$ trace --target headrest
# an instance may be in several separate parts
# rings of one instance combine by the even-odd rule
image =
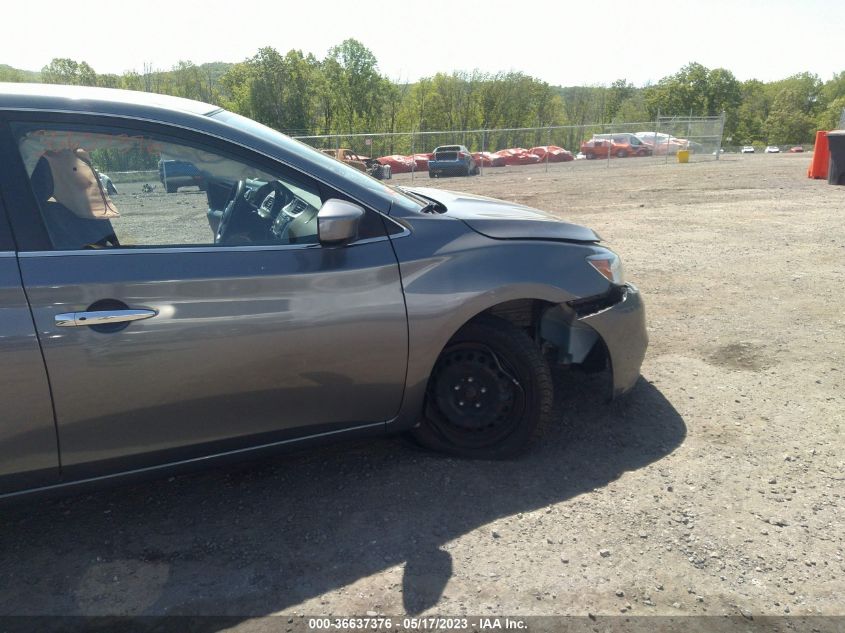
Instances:
[[[47,163],[52,182],[51,193],[54,200],[67,208],[80,218],[87,219],[106,219],[120,216],[117,209],[103,188],[96,170],[92,166],[90,157],[84,149],[78,148],[74,150],[66,149],[45,152],[39,160],[39,166],[42,161]],[[45,202],[47,198],[39,198],[40,202]],[[38,192],[43,195],[44,189]]]

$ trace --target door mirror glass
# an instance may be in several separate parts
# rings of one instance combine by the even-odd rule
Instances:
[[[357,239],[360,221],[364,215],[364,209],[360,206],[353,203],[334,198],[330,198],[324,203],[318,213],[318,237],[321,244],[332,245],[337,245],[350,242]]]

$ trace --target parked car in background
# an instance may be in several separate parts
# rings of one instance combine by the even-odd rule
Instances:
[[[428,163],[428,169],[430,178],[434,178],[446,175],[458,175],[467,176],[476,175],[480,173],[478,166],[472,155],[466,147],[462,145],[448,145],[438,147],[432,152],[432,156]]]
[[[697,151],[688,140],[679,138],[663,133],[658,133],[646,131],[634,133],[634,136],[651,146],[654,155],[675,155],[680,150],[685,149]]]
[[[790,153],[801,153],[805,152],[803,146],[798,145],[800,146],[795,146],[791,147],[788,151]]]
[[[527,448],[554,419],[552,368],[562,381],[567,370],[605,371],[609,396],[622,395],[637,383],[648,340],[640,291],[625,280],[620,258],[591,230],[517,203],[429,188],[394,188],[272,129],[214,105],[151,93],[43,84],[0,84],[0,161],[0,200],[16,202],[0,208],[0,318],[0,496],[58,489],[74,484],[188,468],[327,440],[408,432],[423,446],[453,455],[486,459],[507,458]],[[77,152],[107,150],[128,164],[158,157],[163,150],[183,158],[185,176],[202,173],[205,196],[124,196],[118,210],[101,197],[77,195],[90,189],[90,178],[71,179],[58,188],[54,170],[76,164]],[[64,158],[55,156],[56,139],[67,149]],[[164,175],[174,161],[161,160]]]
[[[632,134],[608,134],[606,135],[596,135],[581,145],[581,151],[588,159],[599,158],[607,158],[608,154],[612,157],[622,158],[634,156],[652,156],[653,148],[648,144],[642,141]]]
[[[338,148],[336,149],[326,149],[320,150],[325,154],[330,156],[352,167],[368,174],[378,179],[391,179],[391,169],[389,165],[382,165],[378,160],[367,157],[363,157],[357,154],[350,149],[344,148]]]
[[[484,152],[473,152],[472,155],[477,164],[484,168],[493,167],[504,167],[506,164],[504,157],[497,154],[486,151]]]
[[[414,161],[415,167],[415,171],[428,171],[428,164],[433,157],[433,153],[417,153],[409,157]]]
[[[765,153],[780,153],[780,148],[777,146],[770,145],[765,148]]]
[[[176,193],[180,187],[196,186],[203,192],[206,188],[206,182],[205,177],[193,163],[182,160],[168,160],[162,159],[158,164],[159,178],[167,193]]]
[[[653,153],[653,146],[645,142],[632,133],[615,133],[611,134],[595,134],[592,139],[611,140],[613,144],[612,151],[612,155],[616,157],[622,158],[630,156],[651,156]]]
[[[541,160],[541,162],[547,162],[552,163],[573,161],[575,158],[572,153],[562,147],[554,146],[538,146],[530,149],[527,151],[531,154],[537,155]]]
[[[504,159],[505,165],[511,166],[536,164],[542,161],[540,157],[523,148],[508,148],[506,149],[499,150],[494,154],[501,157]]]
[[[742,147],[740,151],[744,154],[750,153],[751,154],[755,153],[755,151],[754,147],[750,145],[747,145]]]
[[[395,154],[393,155],[379,157],[377,160],[380,164],[390,167],[391,174],[409,173],[416,170],[416,165],[413,157]]]

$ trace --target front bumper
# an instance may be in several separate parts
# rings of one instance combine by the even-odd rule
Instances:
[[[645,307],[639,290],[631,284],[626,284],[622,289],[622,300],[595,313],[581,316],[578,321],[594,329],[602,339],[607,350],[612,373],[612,396],[616,397],[630,390],[639,378],[640,370],[648,344],[648,335],[646,329]]]

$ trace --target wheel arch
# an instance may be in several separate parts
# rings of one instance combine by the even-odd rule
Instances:
[[[452,312],[446,320],[417,328],[411,321],[410,351],[405,394],[399,416],[389,426],[395,428],[409,428],[417,424],[423,408],[428,381],[439,356],[458,332],[469,324],[487,317],[499,318],[526,329],[533,338],[537,338],[539,321],[547,311],[555,309],[568,310],[564,303],[572,298],[560,289],[542,286],[501,288],[478,296],[463,305],[461,310]]]

